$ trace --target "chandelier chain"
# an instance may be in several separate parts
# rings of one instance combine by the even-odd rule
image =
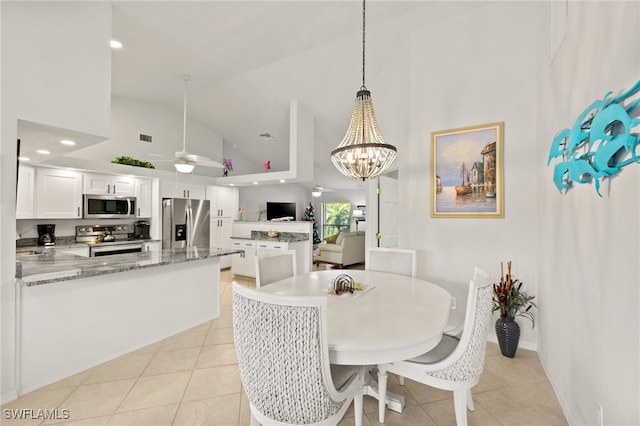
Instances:
[[[363,0],[362,19],[362,85],[361,89],[366,89],[365,82],[365,21],[366,23],[365,14],[365,1],[367,0]]]

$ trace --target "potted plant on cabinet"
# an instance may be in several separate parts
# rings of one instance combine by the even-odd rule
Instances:
[[[535,325],[534,313],[530,310],[537,305],[532,300],[536,297],[527,294],[522,288],[524,284],[517,279],[512,277],[511,270],[511,260],[507,264],[507,273],[505,276],[502,261],[501,264],[501,276],[499,284],[493,284],[493,312],[500,311],[500,316],[496,322],[495,329],[501,352],[504,356],[513,358],[517,350],[520,334],[520,328],[518,324],[515,320],[516,317],[524,317],[528,319],[532,322],[532,329]]]

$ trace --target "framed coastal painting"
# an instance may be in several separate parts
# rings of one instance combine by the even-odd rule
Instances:
[[[475,126],[432,132],[431,136],[432,174],[432,217],[504,218],[503,161],[503,122]]]

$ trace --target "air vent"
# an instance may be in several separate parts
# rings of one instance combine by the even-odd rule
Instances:
[[[150,143],[152,143],[152,136],[150,135],[139,133],[139,141]]]

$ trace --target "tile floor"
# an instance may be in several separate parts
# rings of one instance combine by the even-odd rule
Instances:
[[[250,424],[248,401],[243,393],[233,345],[231,311],[231,282],[235,279],[230,271],[222,271],[221,317],[28,394],[2,407],[1,425],[18,425],[61,424],[89,426],[105,426],[218,425],[225,426]],[[496,344],[488,343],[485,370],[479,383],[473,390],[476,411],[468,414],[469,425],[567,425],[566,420],[535,352],[520,349],[514,359],[502,357]],[[385,425],[456,425],[451,393],[434,389],[407,379],[403,388],[394,376],[390,375],[389,390],[405,395],[406,405],[402,414],[387,411]],[[36,419],[22,420],[8,419],[6,409],[58,409],[59,417],[69,414],[70,419],[48,420]],[[377,425],[377,401],[366,395],[364,425]],[[339,425],[353,425],[353,412],[351,407]],[[253,280],[237,278],[237,282],[250,286],[256,285]]]

